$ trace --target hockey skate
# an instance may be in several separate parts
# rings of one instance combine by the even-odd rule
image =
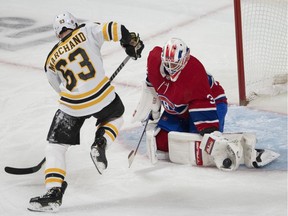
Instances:
[[[106,148],[107,142],[105,137],[99,137],[98,139],[97,137],[91,148],[90,156],[99,174],[102,174],[105,169],[107,168],[108,164],[106,156]]]
[[[42,196],[35,197],[30,199],[28,210],[32,211],[41,212],[57,212],[62,203],[62,201],[63,195],[67,187],[67,182],[64,181],[61,187],[54,187],[48,190],[47,193]]]
[[[278,158],[281,155],[277,153],[267,149],[255,149],[256,153],[256,156],[255,161],[252,162],[253,167],[256,168],[260,168],[270,163],[274,160]]]

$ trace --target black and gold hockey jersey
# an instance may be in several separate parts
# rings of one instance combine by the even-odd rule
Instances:
[[[48,56],[45,65],[45,71],[50,84],[60,95],[60,109],[66,113],[73,116],[83,116],[92,114],[99,111],[112,102],[115,97],[114,87],[110,83],[109,78],[105,74],[100,49],[105,41],[118,41],[122,38],[121,25],[115,22],[103,23],[105,24],[93,23],[86,23],[82,24],[56,44]]]

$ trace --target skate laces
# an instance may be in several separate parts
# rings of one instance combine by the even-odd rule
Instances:
[[[54,187],[50,189],[47,191],[47,193],[42,196],[43,198],[48,197],[52,195],[55,195],[56,197],[57,192],[61,192],[61,188],[57,187]]]
[[[98,137],[100,138],[96,138],[92,146],[90,147],[94,148],[92,147],[96,148],[95,147],[99,149],[104,149],[105,151],[106,145],[106,138],[104,137]]]

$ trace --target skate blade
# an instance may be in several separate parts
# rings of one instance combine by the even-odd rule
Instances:
[[[95,150],[93,150],[95,151],[91,150],[90,155],[93,162],[98,172],[98,173],[102,175],[102,174],[106,168],[105,164],[101,162],[98,162],[97,160],[97,156],[98,156],[100,155],[96,153],[99,153]]]
[[[29,204],[31,205],[27,208],[29,211],[36,212],[58,212],[59,210],[60,205],[57,203],[49,203],[48,206],[43,207],[40,203],[33,202]]]

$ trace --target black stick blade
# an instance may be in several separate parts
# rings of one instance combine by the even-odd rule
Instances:
[[[23,168],[8,167],[8,166],[4,168],[5,172],[10,173],[8,174],[21,175],[31,174],[36,172],[40,170],[43,164],[45,163],[46,159],[45,157],[39,164],[33,167]]]

